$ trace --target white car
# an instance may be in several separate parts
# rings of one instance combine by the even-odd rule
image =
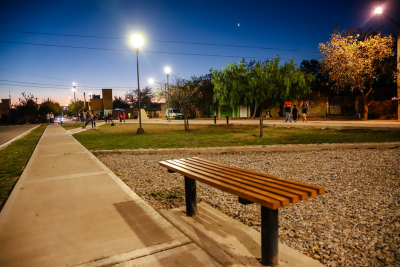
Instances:
[[[166,118],[169,119],[169,118],[176,119],[182,119],[184,118],[184,114],[182,113],[181,112],[178,108],[168,108],[170,109],[166,109]]]
[[[71,119],[72,121],[76,121],[77,120],[77,116],[72,116]]]

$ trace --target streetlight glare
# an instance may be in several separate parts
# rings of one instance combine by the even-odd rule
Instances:
[[[376,8],[374,13],[378,14],[382,14],[383,11],[381,7],[378,7]]]
[[[74,82],[71,84],[75,87],[78,85],[76,84],[78,83]]]
[[[73,89],[71,90],[75,92],[77,90],[75,88],[71,88]]]
[[[143,40],[142,36],[138,35],[133,35],[131,38],[131,42],[135,48],[139,48],[140,49],[143,44]]]
[[[154,84],[154,79],[150,78],[148,81],[150,85],[151,83],[151,85]]]
[[[164,71],[165,73],[165,74],[169,75],[171,71],[170,67],[165,67]]]

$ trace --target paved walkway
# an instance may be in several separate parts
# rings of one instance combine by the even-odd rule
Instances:
[[[158,266],[221,266],[201,248],[156,212],[58,124],[47,127],[24,171],[0,214],[0,266],[95,266],[115,264]]]

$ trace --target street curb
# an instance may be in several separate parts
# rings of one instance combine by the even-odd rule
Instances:
[[[183,153],[196,153],[200,154],[209,153],[218,153],[251,152],[280,152],[284,151],[288,152],[295,151],[322,150],[347,149],[367,149],[390,148],[396,148],[400,147],[400,142],[386,142],[384,143],[345,143],[331,144],[327,143],[321,144],[298,144],[290,145],[248,146],[226,147],[187,148],[173,148],[151,149],[127,149],[105,150],[91,150],[92,153],[105,154],[154,154]]]
[[[11,144],[13,142],[23,137],[29,133],[31,131],[39,127],[41,124],[37,125],[36,127],[32,128],[25,132],[12,139],[5,143],[1,145],[0,146],[0,150]]]

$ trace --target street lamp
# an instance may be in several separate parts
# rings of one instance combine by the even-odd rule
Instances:
[[[397,91],[398,109],[398,121],[400,121],[400,24],[395,21],[384,12],[383,11],[382,7],[377,7],[374,12],[376,14],[382,14],[388,19],[394,23],[398,26],[397,31]]]
[[[76,103],[76,97],[75,93],[77,84],[78,83],[74,82],[71,84],[73,85],[73,89],[72,89],[74,93],[74,101],[75,105],[74,103],[75,107],[73,108],[75,108],[76,116],[76,123],[78,122],[77,118],[78,118],[77,114]]]
[[[139,66],[138,57],[139,51],[143,43],[143,38],[139,35],[134,35],[133,37],[132,35],[131,41],[135,49],[135,50],[137,57],[137,71],[138,89],[138,107],[139,111],[138,115],[139,119],[139,127],[137,131],[137,134],[141,134],[145,133],[144,130],[141,125],[141,115],[140,98],[140,94],[139,75]]]
[[[172,121],[170,120],[169,111],[169,92],[170,94],[169,85],[169,75],[171,71],[170,67],[165,67],[164,71],[167,77],[167,84],[168,88],[167,95],[167,117],[168,121]]]

